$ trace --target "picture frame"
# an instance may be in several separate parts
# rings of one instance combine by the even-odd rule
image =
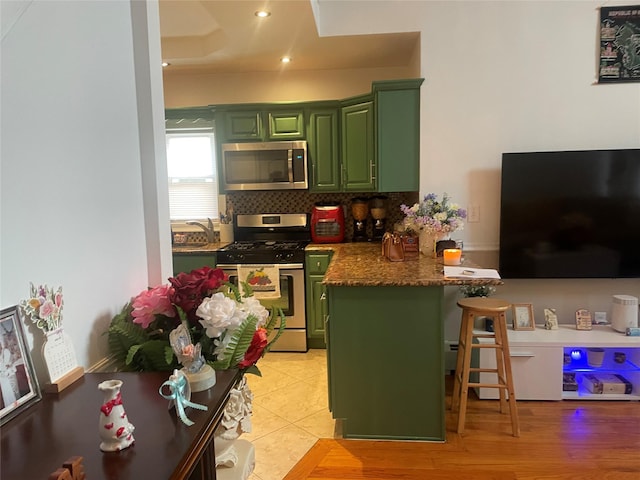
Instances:
[[[4,424],[37,402],[42,398],[40,389],[24,335],[24,331],[18,306],[13,306],[0,310],[0,426]]]
[[[545,329],[550,330],[555,330],[559,329],[557,316],[556,309],[552,308],[544,308],[545,324]]]
[[[533,311],[533,307],[531,303],[517,303],[512,305],[513,330],[535,330],[535,324]]]

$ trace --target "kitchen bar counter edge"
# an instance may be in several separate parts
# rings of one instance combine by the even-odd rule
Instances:
[[[381,256],[381,243],[356,242],[352,243],[314,244],[307,246],[306,251],[333,251],[334,255],[322,283],[328,286],[419,286],[476,285],[500,285],[504,282],[499,279],[448,279],[444,277],[444,268],[441,257],[437,259],[420,254],[416,259],[410,259],[403,262],[392,262]],[[478,268],[478,265],[468,260],[464,260],[462,265],[472,268]]]

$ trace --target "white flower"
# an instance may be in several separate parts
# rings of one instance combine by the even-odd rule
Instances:
[[[246,317],[246,313],[237,308],[236,302],[219,291],[210,297],[203,300],[196,311],[196,315],[201,318],[200,322],[206,330],[206,335],[211,338],[217,338],[227,329],[233,329],[238,327]]]
[[[218,360],[224,360],[225,358],[224,352],[226,349],[233,335],[233,331],[227,331],[223,338],[214,340],[215,347],[214,352]]]
[[[253,315],[258,318],[256,329],[263,327],[266,323],[269,317],[269,311],[261,304],[259,300],[252,296],[243,299],[243,303],[237,307],[248,315]]]
[[[448,217],[447,213],[445,212],[440,212],[433,215],[433,218],[439,221],[440,222],[444,222]]]

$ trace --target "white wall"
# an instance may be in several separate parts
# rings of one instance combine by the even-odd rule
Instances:
[[[171,273],[169,215],[161,196],[166,197],[166,163],[164,159],[162,84],[160,66],[157,3],[136,2],[135,19],[129,1],[44,1],[22,2],[24,8],[2,1],[3,13],[19,12],[10,23],[3,20],[2,53],[0,201],[0,304],[3,309],[17,304],[29,296],[29,282],[64,288],[63,325],[72,338],[80,365],[90,367],[107,353],[105,331],[113,315],[134,295],[151,284],[162,283]],[[41,332],[28,322],[27,335],[40,381],[46,381],[39,351],[42,340]],[[143,195],[143,188],[155,190],[152,195]]]
[[[500,169],[502,152],[517,151],[640,147],[640,84],[597,85],[599,2],[535,1],[469,1],[465,2],[393,1],[367,2],[367,8],[362,8],[362,2],[318,0],[315,11],[321,35],[344,35],[421,30],[421,75],[426,79],[421,90],[421,193],[448,191],[462,206],[473,202],[480,207],[480,223],[467,223],[464,231],[454,235],[464,240],[466,250],[497,250],[499,235]],[[543,322],[544,307],[557,308],[560,323],[572,323],[577,308],[610,312],[612,294],[626,294],[640,297],[640,280],[507,280],[496,293],[513,302],[533,303],[536,321]],[[446,337],[456,339],[460,313],[455,304],[457,289],[448,288]]]
[[[192,74],[164,71],[165,102],[166,108],[242,103],[279,102],[298,102],[324,100],[336,100],[371,92],[371,81],[404,78],[415,78],[419,76],[419,69],[415,64],[405,67],[360,69],[277,72],[253,72],[249,74],[216,74],[212,73]]]

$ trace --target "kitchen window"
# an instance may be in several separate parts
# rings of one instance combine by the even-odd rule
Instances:
[[[199,118],[195,119],[167,119],[166,142],[169,191],[170,218],[172,222],[179,221],[210,218],[217,219],[218,215],[218,182],[215,155],[215,137],[213,120]]]

